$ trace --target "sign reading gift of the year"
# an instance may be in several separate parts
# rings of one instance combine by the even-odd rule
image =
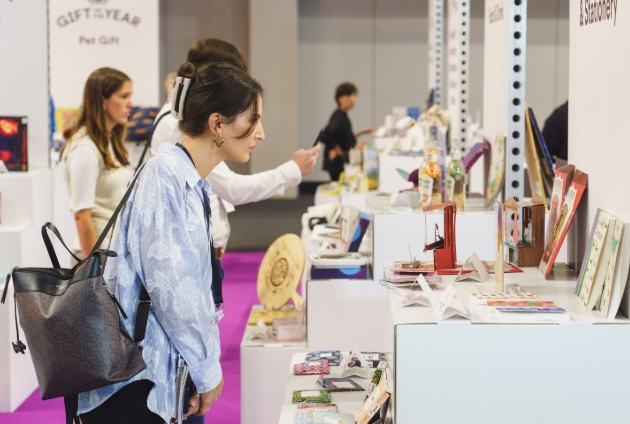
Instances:
[[[161,83],[159,79],[159,0],[49,0],[50,69],[50,91],[57,108],[78,108],[81,104],[84,85],[91,72],[102,67],[110,67],[122,71],[132,79],[134,92],[132,100],[134,104],[146,106],[158,106]]]

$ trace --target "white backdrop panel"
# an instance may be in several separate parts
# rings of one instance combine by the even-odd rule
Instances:
[[[125,73],[132,79],[134,86],[133,103],[139,105],[158,106],[161,85],[158,77],[159,67],[159,0],[111,0],[101,5],[96,2],[86,2],[82,0],[50,0],[49,5],[50,49],[50,70],[51,92],[57,108],[77,108],[81,104],[84,85],[91,72],[102,67],[112,67]]]

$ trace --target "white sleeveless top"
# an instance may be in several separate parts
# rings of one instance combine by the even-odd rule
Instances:
[[[70,202],[70,209],[74,213],[87,209],[92,209],[91,215],[97,239],[98,238],[122,198],[133,175],[132,168],[124,167],[118,162],[110,144],[110,156],[118,168],[104,170],[104,161],[100,152],[95,144],[88,134],[84,126],[69,140],[61,161],[62,171],[68,191]],[[73,249],[81,251],[81,247],[78,238],[73,242]]]

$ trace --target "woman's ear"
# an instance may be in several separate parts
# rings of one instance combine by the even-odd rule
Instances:
[[[220,116],[218,113],[214,113],[209,116],[208,121],[208,127],[212,135],[217,135],[221,134],[221,123]]]

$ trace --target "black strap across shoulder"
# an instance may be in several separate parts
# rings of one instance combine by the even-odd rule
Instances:
[[[170,110],[169,110],[158,117],[155,123],[152,128],[151,132],[147,141],[144,148],[138,163],[135,169],[139,169],[142,164],[144,163],[144,159],[147,153],[151,146],[154,133],[159,123],[165,116],[170,115]]]
[[[211,262],[212,272],[212,278],[211,289],[215,306],[223,305],[224,302],[222,294],[222,278],[219,268],[214,249],[212,236],[209,229],[209,224],[211,216],[211,207],[207,196],[202,190],[204,212],[208,235],[210,238]],[[192,157],[186,148],[186,147],[179,143],[175,145],[182,149],[196,169],[196,166]]]

